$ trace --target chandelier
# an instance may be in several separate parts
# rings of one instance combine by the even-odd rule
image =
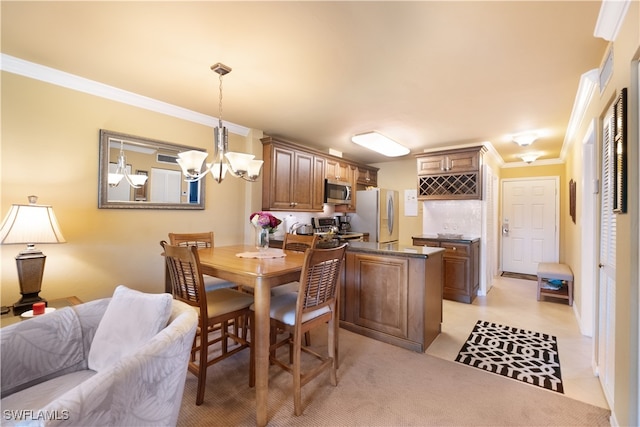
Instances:
[[[136,174],[128,174],[126,159],[124,152],[124,141],[121,141],[120,151],[119,153],[116,170],[112,173],[108,173],[108,185],[111,187],[117,187],[123,179],[133,188],[141,188],[145,183],[148,177],[146,175]]]
[[[181,168],[187,182],[201,181],[210,171],[216,182],[220,183],[228,172],[233,176],[252,182],[256,181],[259,176],[263,161],[254,159],[255,155],[228,151],[228,133],[227,128],[223,126],[222,115],[222,86],[223,76],[231,72],[231,68],[221,63],[217,63],[210,68],[219,75],[219,110],[218,125],[214,130],[214,159],[212,163],[206,163],[206,170],[202,170],[207,156],[206,152],[194,150],[179,153],[177,161]]]

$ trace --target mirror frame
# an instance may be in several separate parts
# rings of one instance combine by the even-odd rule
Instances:
[[[190,210],[205,210],[205,198],[206,178],[199,181],[200,186],[199,191],[199,203],[159,203],[143,201],[108,201],[108,180],[110,145],[110,138],[124,140],[128,143],[135,145],[178,152],[191,150],[206,151],[202,149],[193,147],[160,141],[102,129],[101,128],[99,140],[99,166],[98,189],[98,208],[105,209],[167,209]]]

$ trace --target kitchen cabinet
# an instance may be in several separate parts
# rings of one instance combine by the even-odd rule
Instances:
[[[357,185],[358,189],[365,189],[369,186],[377,187],[377,169],[370,168],[358,167],[357,172]]]
[[[351,205],[336,205],[336,212],[350,213],[355,212],[357,184],[360,176],[359,169],[363,171],[362,183],[368,178],[371,185],[377,185],[377,168],[372,167],[329,155],[301,145],[271,137],[265,137],[261,139],[263,150],[262,210],[298,211],[317,212],[323,211],[324,197],[324,178],[342,181],[351,184],[353,191]]]
[[[473,199],[482,199],[482,157],[487,148],[483,146],[442,151],[417,155],[418,195],[418,200],[450,200]]]
[[[317,182],[322,179],[314,174],[323,172],[323,162],[317,160],[313,153],[305,152],[283,144],[274,144],[272,138],[263,138],[263,157],[264,161],[263,173],[262,210],[307,211],[322,211],[322,203],[318,203],[323,197],[323,187],[319,186]]]
[[[412,237],[414,246],[440,247],[444,248],[445,252],[443,258],[443,296],[445,299],[467,303],[471,303],[477,295],[479,287],[479,239],[468,240],[444,239],[417,237]]]
[[[353,169],[349,163],[332,158],[326,159],[326,170],[325,177],[328,179],[335,180],[339,181],[352,182],[353,178]]]
[[[429,345],[439,334],[442,318],[442,251],[430,251],[426,253],[410,253],[401,249],[395,250],[387,245],[383,249],[376,243],[353,242],[347,249],[344,276],[341,287],[340,306],[341,316],[340,327],[388,343],[419,352],[424,352]]]

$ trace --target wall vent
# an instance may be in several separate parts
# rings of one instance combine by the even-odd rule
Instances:
[[[178,157],[176,156],[158,153],[157,156],[157,162],[160,163],[177,164],[177,161]]]

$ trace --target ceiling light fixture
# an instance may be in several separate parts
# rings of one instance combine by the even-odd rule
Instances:
[[[516,143],[521,146],[526,146],[531,145],[537,138],[538,140],[538,135],[535,133],[521,133],[523,134],[513,135],[512,140]]]
[[[126,159],[124,152],[124,141],[119,141],[121,142],[119,155],[118,158],[116,170],[112,173],[108,173],[108,185],[111,187],[117,187],[124,177],[129,185],[134,188],[141,188],[145,183],[148,177],[149,176],[138,174],[128,174]]]
[[[203,151],[192,150],[180,153],[177,162],[180,166],[187,181],[192,182],[201,180],[210,172],[218,184],[224,179],[227,171],[233,176],[252,182],[256,181],[259,176],[263,162],[262,160],[254,160],[255,155],[228,151],[228,133],[227,128],[223,126],[222,115],[222,84],[223,76],[231,72],[231,68],[221,63],[217,63],[210,68],[219,75],[219,112],[218,125],[214,129],[214,162],[206,164],[206,170],[202,171],[202,166],[208,154]]]
[[[539,157],[541,156],[538,154],[533,154],[529,153],[531,154],[526,154],[520,155],[520,157],[525,163],[530,164],[537,160],[538,156]]]
[[[366,148],[375,151],[388,157],[396,157],[408,154],[411,151],[406,147],[405,147],[391,139],[375,131],[371,131],[353,136],[351,141]]]

